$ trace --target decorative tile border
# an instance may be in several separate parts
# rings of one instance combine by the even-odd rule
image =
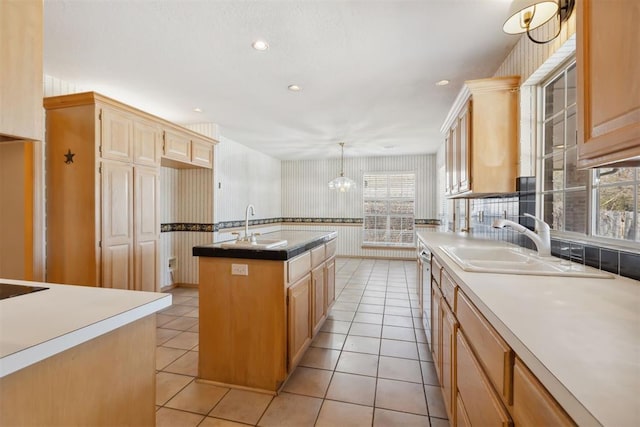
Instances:
[[[249,220],[249,226],[279,224],[283,223],[296,224],[354,224],[359,225],[363,223],[363,218],[321,218],[299,217],[285,217],[281,218],[272,218]],[[235,221],[227,221],[216,223],[169,223],[161,224],[161,232],[174,232],[178,231],[197,232],[217,232],[227,229],[244,227],[246,221],[240,220]],[[440,219],[415,219],[415,225],[440,225]]]

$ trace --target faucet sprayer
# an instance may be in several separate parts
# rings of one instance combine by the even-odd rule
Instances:
[[[534,219],[536,224],[535,232],[533,232],[527,228],[519,224],[509,220],[503,219],[495,219],[492,225],[495,228],[500,228],[509,227],[516,231],[525,235],[533,241],[535,245],[539,256],[543,257],[547,257],[551,256],[550,246],[551,248],[550,239],[550,227],[542,220],[530,214],[526,213],[523,215]]]

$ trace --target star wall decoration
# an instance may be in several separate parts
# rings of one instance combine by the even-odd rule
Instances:
[[[64,154],[64,155],[66,159],[65,162],[66,164],[70,164],[74,162],[73,158],[75,155],[75,153],[71,153],[70,148],[66,154]]]

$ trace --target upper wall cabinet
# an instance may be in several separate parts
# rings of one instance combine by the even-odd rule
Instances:
[[[606,1],[602,0],[581,0],[577,6],[577,56],[578,78],[578,131],[579,167],[624,166],[640,166],[640,55],[638,51],[640,44],[640,30],[638,26],[640,19],[640,2],[633,0]]]
[[[41,140],[43,133],[43,112],[42,108],[43,88],[43,2],[35,0],[23,0],[21,1],[0,1],[0,8],[0,77],[0,141],[13,140]]]
[[[478,197],[496,194],[515,192],[518,157],[518,90],[520,78],[516,76],[467,81],[449,113],[441,130],[445,134],[446,154],[446,195],[452,197]]]

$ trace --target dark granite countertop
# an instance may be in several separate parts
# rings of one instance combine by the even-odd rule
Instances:
[[[221,247],[221,242],[206,245],[194,246],[192,252],[193,256],[232,258],[274,260],[278,260],[282,261],[290,259],[298,255],[337,237],[337,232],[333,231],[306,231],[282,230],[280,231],[261,235],[260,238],[283,240],[287,240],[287,244],[282,246],[270,249],[236,248],[227,248]]]

